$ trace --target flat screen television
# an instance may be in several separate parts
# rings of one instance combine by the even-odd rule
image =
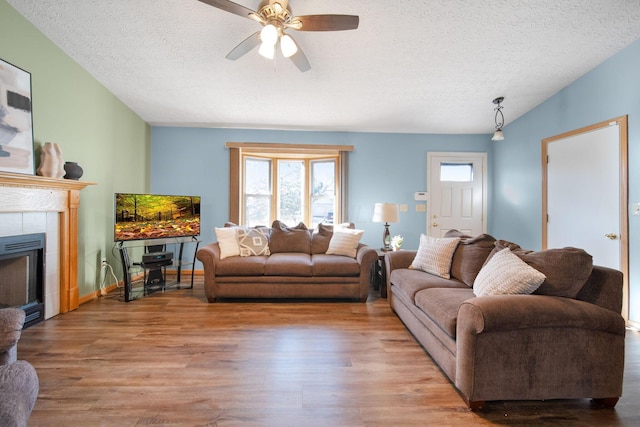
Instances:
[[[198,236],[200,232],[200,196],[163,195],[147,194],[115,193],[115,204],[114,241],[146,240],[153,239]]]

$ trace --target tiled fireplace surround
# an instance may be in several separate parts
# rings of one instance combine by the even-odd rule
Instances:
[[[76,309],[79,304],[79,297],[77,277],[78,223],[78,211],[80,200],[79,192],[91,183],[85,182],[28,175],[11,174],[0,172],[0,237],[42,232],[46,233],[44,298],[45,302],[45,319]]]

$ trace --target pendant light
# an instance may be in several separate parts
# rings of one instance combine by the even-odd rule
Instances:
[[[502,129],[504,122],[504,116],[501,110],[504,107],[500,106],[504,99],[504,97],[497,97],[492,102],[498,106],[494,110],[496,111],[495,116],[495,123],[496,129],[491,139],[494,141],[500,141],[504,140],[504,135]]]

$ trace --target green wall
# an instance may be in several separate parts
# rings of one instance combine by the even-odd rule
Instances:
[[[138,192],[148,191],[149,185],[150,129],[148,125],[23,17],[4,0],[0,0],[0,58],[31,73],[34,133],[36,152],[44,142],[57,142],[61,148],[64,160],[77,162],[85,169],[81,180],[96,183],[82,191],[79,224],[79,264],[78,278],[81,298],[98,290],[101,280],[100,262],[102,258],[107,258],[118,274],[120,262],[113,252],[113,193],[117,191]],[[39,156],[35,156],[36,168],[39,162]]]

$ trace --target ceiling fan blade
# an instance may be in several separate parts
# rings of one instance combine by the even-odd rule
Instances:
[[[301,31],[336,31],[357,29],[359,24],[359,17],[352,15],[309,15],[305,16],[298,16],[294,18],[301,22],[303,25],[298,29]]]
[[[257,13],[250,9],[235,3],[228,0],[198,0],[204,3],[222,10],[244,17],[248,18],[251,13]]]
[[[258,31],[247,38],[239,44],[231,51],[226,55],[226,59],[235,60],[241,57],[256,47],[261,42],[260,37],[260,32]]]
[[[301,72],[305,72],[311,69],[310,64],[306,56],[298,44],[298,49],[296,53],[289,58],[296,66]]]

